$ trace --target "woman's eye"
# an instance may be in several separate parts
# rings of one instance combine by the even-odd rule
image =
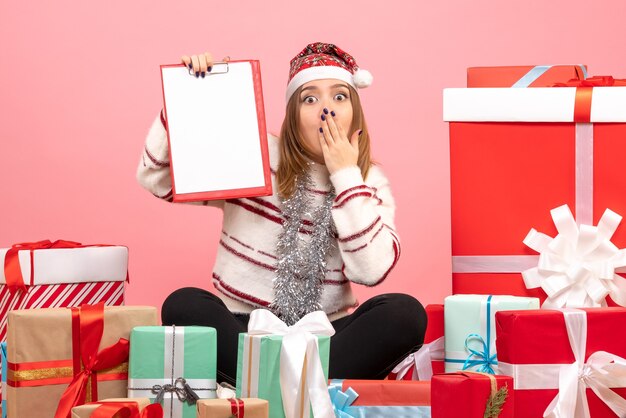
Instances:
[[[335,100],[342,101],[347,99],[347,95],[343,93],[339,93],[335,95]]]
[[[306,103],[311,104],[316,102],[317,100],[318,99],[313,96],[308,96],[304,98],[303,102]]]

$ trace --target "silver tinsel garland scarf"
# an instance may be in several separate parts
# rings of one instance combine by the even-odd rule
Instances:
[[[326,194],[322,205],[317,208],[313,209],[313,199],[309,190],[313,190],[314,186],[309,171],[297,176],[295,193],[288,199],[282,201],[282,208],[285,219],[282,231],[278,239],[277,250],[278,259],[276,275],[274,282],[274,298],[270,308],[280,318],[288,325],[293,325],[302,317],[311,312],[321,309],[321,298],[326,269],[326,257],[334,239],[334,225],[331,214],[331,208],[335,195],[333,188]],[[313,229],[310,241],[305,241],[299,232],[303,225],[304,217],[310,218],[313,224]]]

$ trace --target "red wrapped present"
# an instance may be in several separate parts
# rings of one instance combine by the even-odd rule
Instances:
[[[482,373],[464,371],[452,373],[434,375],[431,384],[432,395],[431,399],[432,405],[432,418],[456,418],[461,416],[465,418],[513,418],[514,406],[518,400],[514,400],[513,385],[513,378],[509,376],[493,375]]]
[[[432,304],[425,307],[428,322],[423,345],[417,352],[411,354],[395,367],[389,375],[387,379],[394,380],[430,380],[434,373],[440,373],[444,372],[444,308],[442,304]]]
[[[336,416],[342,418],[392,418],[403,417],[430,418],[431,414],[430,404],[431,390],[431,381],[412,381],[366,380],[340,380],[336,379],[330,381],[329,392]]]
[[[497,347],[500,372],[514,376],[515,418],[554,417],[626,417],[626,358],[626,334],[621,331],[621,326],[626,320],[626,308],[589,308],[583,309],[510,311],[497,312],[496,317]]]
[[[543,301],[547,296],[541,288],[527,289],[520,273],[538,266],[539,256],[522,242],[532,227],[553,237],[557,232],[548,210],[566,204],[574,210],[576,223],[594,226],[607,207],[620,214],[626,213],[626,177],[621,172],[621,158],[626,152],[626,90],[626,82],[606,77],[595,77],[572,83],[573,87],[531,88],[485,88],[445,89],[444,94],[444,119],[450,122],[453,293],[486,294],[503,294],[540,297]],[[626,228],[620,228],[612,238],[612,243],[621,248],[626,246]]]
[[[587,78],[587,70],[585,65],[548,65],[546,66],[508,66],[486,67],[471,67],[467,69],[467,87],[479,88],[482,87],[549,87],[558,82],[566,82],[572,79],[583,79]]]
[[[0,342],[6,341],[7,312],[10,310],[57,307],[76,307],[86,303],[104,302],[108,306],[124,305],[124,283],[128,275],[128,248],[123,246],[97,245],[84,245],[76,242],[59,240],[53,242],[46,240],[39,242],[16,244],[10,248],[0,249],[0,260],[4,261],[0,274]]]

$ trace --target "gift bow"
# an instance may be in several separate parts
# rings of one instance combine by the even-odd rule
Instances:
[[[396,380],[401,380],[414,365],[415,371],[412,376],[412,380],[431,380],[433,372],[431,361],[444,360],[444,349],[445,351],[444,337],[441,337],[431,342],[423,344],[421,348],[416,352],[412,353],[408,356],[392,370],[392,373],[396,374]]]
[[[349,413],[349,408],[359,395],[355,390],[350,387],[347,388],[345,392],[342,389],[342,383],[332,381],[328,388],[329,393],[336,418],[356,418],[353,414]]]
[[[151,389],[152,393],[156,394],[155,403],[161,403],[163,400],[166,393],[175,393],[180,402],[186,402],[191,405],[195,404],[199,398],[195,391],[187,384],[186,379],[179,377],[174,382],[174,384],[154,385]]]
[[[559,374],[559,392],[544,412],[544,418],[590,418],[590,412],[586,395],[586,389],[591,388],[596,394],[617,416],[622,417],[626,416],[626,401],[609,388],[626,386],[626,359],[617,356],[603,351],[596,351],[584,362],[587,340],[587,315],[585,311],[574,309],[563,309],[564,317],[569,340],[575,359],[575,363],[562,365]]]
[[[626,86],[626,79],[615,79],[611,76],[594,76],[584,79],[571,79],[564,83],[555,83],[553,87],[599,87],[622,86]]]
[[[72,406],[83,405],[88,397],[87,389],[90,382],[91,390],[90,395],[92,399],[97,400],[97,372],[108,369],[128,360],[129,352],[129,341],[121,337],[118,342],[98,352],[104,329],[104,302],[93,305],[84,305],[79,308],[72,308],[72,338],[74,369],[74,376],[71,382],[62,395],[54,418],[70,418]]]
[[[597,226],[583,225],[578,227],[567,204],[550,211],[559,234],[554,239],[532,228],[524,240],[527,246],[540,253],[538,266],[522,272],[525,285],[530,289],[541,287],[548,297],[541,307],[545,308],[580,307],[602,307],[607,305],[605,299],[608,294],[619,305],[626,306],[626,280],[615,273],[615,268],[626,266],[626,250],[618,248],[609,241],[623,217],[608,209],[604,213]]]
[[[325,313],[321,311],[309,313],[292,326],[288,326],[271,312],[264,309],[256,309],[251,314],[248,329],[248,334],[257,336],[274,334],[283,335],[280,358],[280,377],[283,406],[286,418],[292,418],[308,416],[310,402],[315,418],[329,418],[334,417],[333,410],[319,355],[317,340],[313,334],[332,336],[335,332]]]
[[[44,240],[40,241],[14,244],[6,253],[4,261],[4,272],[6,281],[9,291],[13,294],[18,290],[26,291],[26,286],[22,274],[18,254],[20,250],[30,250],[30,255],[31,261],[30,265],[31,271],[31,280],[34,276],[34,271],[33,254],[34,250],[54,248],[75,248],[83,246],[80,243],[71,241],[57,240],[53,242],[49,240]]]
[[[465,341],[465,348],[470,354],[465,361],[462,370],[468,370],[473,367],[480,366],[476,371],[481,373],[490,374],[495,374],[495,370],[492,366],[497,364],[497,354],[495,353],[491,354],[490,345],[480,334],[469,334]],[[468,342],[473,339],[478,340],[482,346],[482,350],[471,349]]]
[[[111,418],[115,417],[124,418],[163,418],[163,410],[160,404],[151,404],[147,406],[140,412],[137,402],[97,402],[100,406],[91,414],[90,418]]]

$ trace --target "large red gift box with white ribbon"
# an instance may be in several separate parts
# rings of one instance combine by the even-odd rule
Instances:
[[[512,376],[515,393],[515,418],[532,418],[546,416],[571,417],[626,417],[626,335],[621,329],[626,319],[626,308],[607,308],[597,308],[550,310],[502,311],[496,313],[496,322],[498,365],[501,374]]]
[[[461,88],[444,90],[444,120],[450,122],[450,143],[453,279],[453,293],[502,294],[547,298],[542,288],[527,289],[520,272],[538,266],[538,254],[522,242],[532,228],[552,236],[558,235],[549,210],[566,204],[573,210],[577,224],[596,225],[607,208],[626,216],[626,177],[623,173],[623,159],[626,149],[626,83],[607,77],[596,77],[566,86],[543,88]],[[626,227],[617,228],[610,241],[619,248],[626,248]]]

